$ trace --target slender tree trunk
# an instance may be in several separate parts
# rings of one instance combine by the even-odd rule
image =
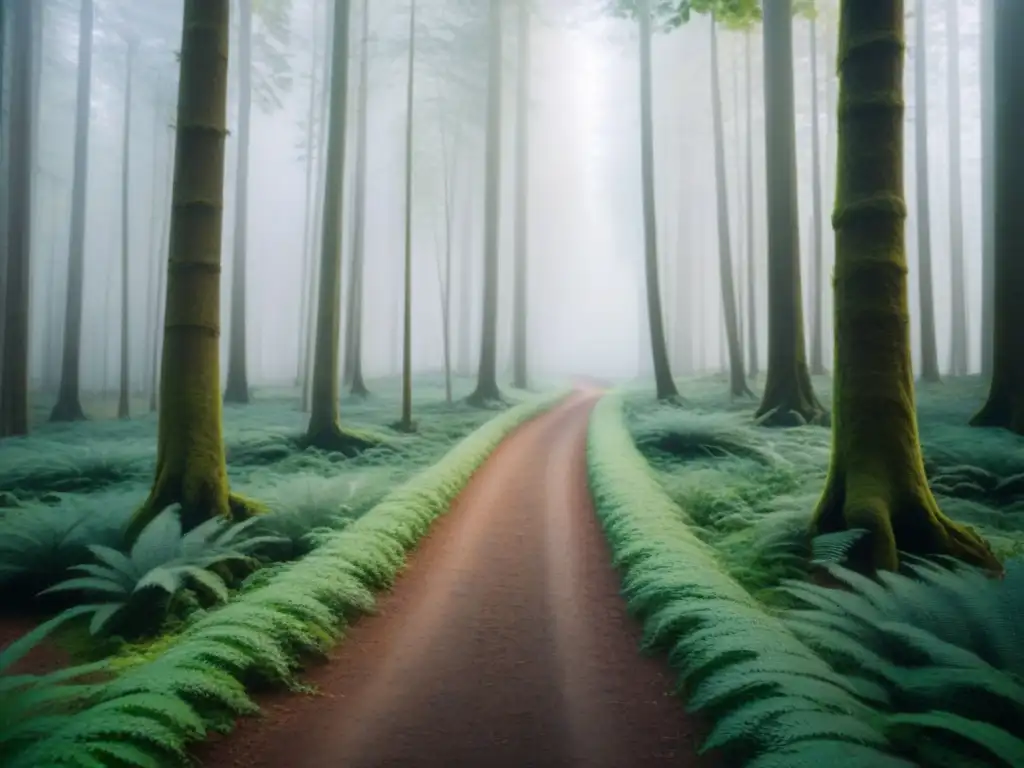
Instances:
[[[10,153],[9,141],[3,138],[9,136],[9,121],[4,118],[7,111],[1,108],[6,102],[4,97],[6,92],[3,86],[6,82],[7,33],[10,23],[10,12],[6,2],[0,0],[0,296],[4,297],[6,304],[7,288],[6,278],[8,257],[8,223],[7,219],[9,198],[8,194],[9,168],[8,164]],[[0,310],[0,341],[5,337],[6,312]],[[0,383],[3,383],[3,349],[0,345]]]
[[[170,226],[171,215],[176,132],[173,128],[169,133],[169,145],[167,153],[167,162],[168,176],[165,180],[164,200],[160,242],[157,251],[158,268],[157,273],[157,295],[155,305],[155,335],[152,341],[151,378],[149,411],[157,412],[158,404],[160,373],[160,363],[164,336],[163,329],[166,293],[165,283],[168,270]]]
[[[959,16],[957,6],[958,0],[946,0],[947,19],[948,71],[948,100],[949,120],[948,137],[950,198],[949,203],[951,285],[952,308],[951,321],[950,374],[956,376],[962,376],[968,373],[969,358],[964,259],[963,254],[963,223],[961,153],[961,138],[959,54]]]
[[[725,142],[722,109],[718,51],[717,22],[712,18],[711,26],[711,89],[714,136],[714,149],[720,280],[726,334],[723,361],[728,361],[730,380],[730,393],[734,398],[752,395],[746,381],[736,302],[736,294],[733,269],[725,155]]]
[[[150,260],[147,270],[145,343],[150,344],[156,335],[159,321],[157,307],[158,303],[157,290],[158,276],[162,260],[158,255],[160,247],[160,222],[161,206],[157,196],[163,179],[160,172],[161,138],[159,113],[154,110],[153,125],[150,188],[150,210],[148,232],[149,245],[148,250]],[[143,376],[140,392],[153,396],[151,389],[154,382],[147,376]]]
[[[501,155],[502,87],[502,8],[503,0],[491,0],[489,11],[489,43],[487,115],[485,158],[484,265],[481,347],[476,388],[467,401],[479,407],[503,399],[497,383],[497,345],[499,219]]]
[[[443,190],[443,210],[445,231],[444,235],[443,264],[439,254],[438,272],[442,320],[442,337],[445,381],[446,403],[453,402],[452,382],[451,293],[452,282],[453,220],[453,206],[454,181],[457,177],[449,151],[446,126],[442,118],[439,131],[442,156]]]
[[[413,169],[413,112],[415,83],[416,1],[411,0],[409,19],[409,44],[407,70],[407,94],[406,102],[407,120],[405,142],[405,223],[403,303],[402,395],[402,412],[398,427],[400,431],[412,432],[415,428],[412,418],[412,191]]]
[[[516,154],[515,264],[514,283],[513,334],[513,386],[519,389],[527,389],[528,383],[527,346],[528,276],[528,225],[530,89],[531,66],[530,17],[530,0],[518,0],[518,40],[517,107],[515,132]]]
[[[998,161],[994,174],[993,206],[994,218],[994,321],[992,378],[987,402],[971,422],[975,426],[1002,427],[1024,435],[1024,278],[1024,254],[1020,251],[1024,238],[1024,218],[1021,213],[1024,202],[1020,184],[1024,168],[1024,155],[1020,140],[1020,127],[1024,122],[1024,82],[1019,75],[1024,62],[1020,43],[1024,36],[1024,6],[1013,0],[993,2],[992,34],[994,46],[993,75],[994,81],[993,152]]]
[[[247,372],[247,289],[247,225],[250,130],[252,91],[252,0],[239,0],[240,21],[239,44],[239,94],[238,155],[236,171],[231,298],[231,308],[227,374],[224,397],[226,403],[248,403],[250,399]]]
[[[312,11],[312,45],[309,94],[305,140],[305,172],[304,221],[302,255],[303,263],[300,289],[299,314],[299,331],[296,378],[296,386],[304,386],[308,364],[306,352],[308,347],[306,340],[308,332],[306,298],[309,293],[308,286],[312,280],[313,260],[312,250],[310,246],[310,236],[315,210],[315,205],[312,186],[314,177],[313,171],[317,148],[315,143],[316,139],[317,112],[316,107],[317,77],[317,69],[319,65],[319,45],[321,36],[318,13],[319,4],[318,0],[313,0]]]
[[[812,388],[805,352],[800,266],[793,82],[792,31],[792,0],[765,0],[763,26],[766,151],[766,169],[768,192],[768,254],[769,352],[767,377],[763,397],[755,416],[766,425],[787,426],[821,420],[823,410]]]
[[[981,347],[981,371],[984,376],[991,377],[994,369],[993,351],[995,318],[995,243],[994,190],[996,169],[994,147],[994,113],[996,108],[994,82],[995,72],[995,1],[980,2],[981,30],[980,56],[982,149],[982,317],[980,341]]]
[[[943,517],[928,486],[918,435],[908,327],[907,269],[904,244],[903,135],[902,83],[903,79],[904,9],[902,0],[841,0],[840,50],[844,51],[840,77],[839,150],[839,178],[834,224],[837,244],[835,275],[836,354],[833,399],[833,451],[826,485],[812,524],[817,533],[860,527],[869,531],[866,548],[853,556],[869,569],[897,569],[900,551],[918,555],[948,554],[998,570],[1000,565],[978,534]]]
[[[921,350],[921,379],[927,382],[937,382],[940,378],[937,353],[931,251],[930,192],[928,148],[927,43],[926,27],[927,5],[926,0],[916,0],[915,17],[915,52],[914,56],[915,76],[915,149],[917,225]]]
[[[72,421],[85,419],[80,400],[80,373],[83,303],[85,234],[88,178],[88,148],[91,96],[92,45],[94,15],[93,0],[81,0],[80,11],[73,176],[70,236],[60,391],[50,417],[52,421]]]
[[[222,406],[219,391],[220,274],[227,98],[229,19],[230,0],[185,0],[182,38],[171,233],[159,410],[158,444],[155,479],[149,496],[125,531],[128,542],[134,542],[143,529],[169,505],[180,503],[183,528],[190,529],[211,517],[242,517],[255,509],[250,502],[229,494],[222,426]]]
[[[651,57],[651,0],[638,0],[640,43],[640,67],[641,169],[642,179],[647,309],[657,398],[661,400],[678,399],[679,395],[669,365],[666,344],[658,275],[657,226],[655,202],[652,109]]]
[[[757,377],[759,370],[756,289],[757,283],[756,265],[757,261],[757,245],[755,241],[754,218],[754,194],[753,171],[754,164],[753,141],[753,86],[751,46],[752,34],[748,29],[745,33],[746,99],[746,187],[747,281],[747,343],[749,359],[749,373],[751,377]]]
[[[122,173],[121,284],[120,361],[120,381],[118,409],[118,418],[127,419],[130,415],[130,350],[129,339],[130,303],[130,229],[130,163],[132,80],[136,43],[130,39],[127,44],[126,65],[126,76],[122,155]]]
[[[362,341],[366,217],[368,124],[369,2],[364,0],[362,23],[360,77],[358,89],[357,142],[356,152],[353,263],[351,273],[349,296],[349,310],[347,332],[349,346],[346,351],[346,357],[350,362],[349,380],[351,394],[364,397],[369,394],[362,371]]]
[[[809,35],[811,68],[812,158],[812,193],[813,241],[811,295],[812,307],[812,330],[810,363],[811,373],[815,375],[825,374],[824,357],[823,314],[823,230],[822,197],[822,166],[819,129],[817,26],[813,14],[809,22]]]
[[[475,219],[474,197],[477,193],[473,163],[467,161],[465,191],[466,198],[461,208],[462,212],[462,229],[460,241],[459,309],[460,313],[458,332],[458,363],[460,375],[467,376],[471,374],[472,358],[473,282],[475,275],[474,243],[476,242],[473,224]]]
[[[33,32],[34,16],[37,11],[35,3],[23,0],[11,8],[12,55],[11,68],[9,136],[8,153],[7,244],[2,377],[0,381],[0,437],[27,435],[29,430],[28,369],[29,348],[29,302],[32,206],[32,159],[34,155],[35,131],[32,106],[34,45],[36,41]]]

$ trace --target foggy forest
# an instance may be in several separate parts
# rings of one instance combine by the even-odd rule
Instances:
[[[0,765],[10,768],[504,766],[747,768],[1024,768],[1024,220],[1018,180],[1024,176],[1023,1],[1012,0],[0,0]]]

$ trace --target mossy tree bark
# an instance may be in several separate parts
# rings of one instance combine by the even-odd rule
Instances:
[[[747,384],[746,379],[737,307],[736,287],[733,270],[726,169],[725,164],[725,142],[722,112],[718,49],[717,22],[713,17],[710,24],[711,44],[711,90],[713,121],[715,174],[719,252],[720,283],[724,313],[726,350],[724,357],[728,362],[730,379],[730,393],[732,397],[754,396]]]
[[[501,183],[502,107],[503,26],[502,21],[503,1],[491,0],[489,11],[489,47],[485,163],[484,260],[482,321],[481,345],[476,388],[466,401],[473,405],[483,406],[503,400],[497,381],[497,341],[499,226],[499,210]]]
[[[60,385],[57,400],[51,412],[51,421],[62,422],[81,420],[85,418],[80,399],[80,375],[83,302],[85,234],[88,176],[89,132],[91,97],[91,81],[94,13],[93,0],[80,0],[74,151],[69,252]]]
[[[516,204],[515,213],[514,297],[513,318],[513,386],[519,389],[526,389],[528,385],[527,345],[528,241],[528,209],[530,122],[531,21],[530,0],[518,0],[518,34],[517,89],[515,139],[516,174],[515,185]]]
[[[672,375],[668,358],[658,271],[657,223],[655,199],[653,141],[651,57],[652,20],[651,15],[651,0],[638,0],[637,9],[639,26],[641,155],[642,195],[645,250],[645,277],[647,318],[650,330],[650,338],[657,399],[662,400],[675,400],[680,397]]]
[[[806,359],[801,291],[796,160],[792,41],[792,0],[766,0],[763,10],[764,84],[765,100],[766,170],[768,193],[768,369],[762,400],[755,416],[767,425],[786,426],[819,421],[824,412],[813,391]]]
[[[748,370],[750,377],[757,377],[759,370],[756,288],[757,289],[755,232],[754,227],[754,193],[753,170],[754,166],[753,139],[753,84],[751,47],[752,33],[749,28],[745,32],[745,50],[744,54],[746,73],[746,185],[747,271],[747,336]]]
[[[122,152],[121,206],[122,210],[121,275],[120,369],[118,418],[127,419],[130,415],[130,352],[129,337],[130,299],[130,246],[130,153],[131,131],[132,80],[136,43],[131,37],[127,42],[126,63],[126,76]]]
[[[995,64],[995,2],[982,2],[979,10],[980,16],[981,143],[982,163],[982,182],[981,203],[982,225],[982,319],[980,333],[981,357],[981,374],[991,378],[994,366],[995,287],[994,200],[995,170],[994,145],[994,115],[996,107],[994,82]]]
[[[1024,204],[1020,181],[1024,176],[1024,153],[1020,141],[1020,126],[1024,124],[1024,83],[1019,74],[1024,63],[1020,48],[1024,33],[1024,5],[1013,0],[993,2],[994,83],[993,152],[998,161],[994,176],[993,205],[994,221],[993,244],[995,260],[994,275],[993,369],[989,395],[986,403],[971,423],[976,426],[1002,427],[1024,435],[1024,283],[1024,253],[1020,250],[1024,239],[1024,218],[1020,215]]]
[[[257,509],[252,503],[229,494],[222,429],[222,408],[219,388],[220,282],[230,0],[186,0],[184,5],[168,273],[161,372],[156,476],[149,497],[129,522],[125,539],[130,543],[167,506],[180,503],[183,528],[189,529],[212,517],[237,518]]]
[[[835,347],[832,454],[826,485],[813,518],[813,531],[820,534],[849,528],[863,528],[870,532],[860,565],[869,569],[896,569],[900,551],[921,555],[950,554],[980,566],[1000,567],[985,542],[970,529],[944,518],[928,486],[918,437],[910,348],[904,225],[906,213],[903,191],[903,91],[904,3],[900,0],[880,4],[874,0],[842,0],[839,53],[840,74],[837,195],[833,222],[836,245],[835,279]]]
[[[951,306],[950,375],[961,376],[968,374],[969,356],[968,325],[965,282],[961,159],[960,54],[958,0],[946,0],[947,65],[947,107],[949,111],[948,150],[949,178],[949,199]]]
[[[29,0],[20,0],[9,7],[12,43],[11,60],[7,208],[7,251],[4,308],[2,372],[0,376],[0,437],[27,435],[29,430],[28,366],[29,350],[29,303],[33,172],[32,163],[35,134],[33,99],[33,65],[36,40],[33,29],[38,4]]]
[[[224,395],[225,403],[249,403],[249,390],[247,374],[247,290],[247,226],[250,131],[252,96],[252,0],[239,0],[239,103],[238,126],[238,155],[236,171],[234,225],[232,248],[231,301],[227,372]]]
[[[370,393],[365,382],[362,367],[363,310],[366,217],[368,95],[369,1],[365,0],[362,17],[359,81],[357,99],[357,133],[353,228],[353,260],[350,277],[346,356],[349,368],[347,379],[351,394],[363,397]]]
[[[920,323],[921,365],[920,377],[927,382],[938,382],[940,378],[937,351],[931,249],[930,194],[930,178],[928,154],[928,136],[927,39],[926,30],[927,0],[917,0],[915,10],[914,88],[914,103],[917,247],[918,251]]]
[[[810,372],[815,375],[824,375],[823,294],[824,289],[823,272],[823,233],[822,210],[822,167],[819,130],[818,69],[817,40],[818,33],[815,15],[809,17],[809,51],[811,75],[811,137],[812,159],[812,275],[810,296],[812,305],[810,359]]]

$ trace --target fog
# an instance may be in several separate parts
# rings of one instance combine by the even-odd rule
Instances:
[[[581,373],[621,379],[648,372],[651,358],[644,296],[639,117],[637,22],[604,14],[599,2],[542,0],[531,17],[528,345],[531,376]],[[120,362],[121,210],[126,40],[138,38],[131,107],[129,199],[129,341],[133,389],[149,387],[158,286],[168,211],[182,0],[96,0],[90,121],[81,389],[115,391]],[[315,208],[322,158],[318,153],[309,185],[306,161],[310,107],[319,125],[324,84],[323,54],[331,27],[323,0],[275,0],[278,28],[256,14],[247,232],[248,369],[251,385],[292,382],[300,366],[307,252],[320,250]],[[473,372],[479,355],[482,284],[486,13],[460,0],[420,0],[413,123],[413,364],[416,371],[437,371],[443,364],[439,263],[446,243],[446,182],[453,210],[453,353],[457,370]],[[680,372],[717,370],[726,365],[718,262],[710,78],[710,22],[697,15],[679,30],[654,36],[653,105],[659,253],[669,344],[681,354]],[[373,0],[369,9],[368,130],[363,366],[368,377],[400,370],[408,0]],[[54,389],[59,381],[70,229],[79,1],[44,0],[31,260],[30,375],[35,387]],[[931,2],[927,12],[929,162],[933,268],[939,360],[944,371],[949,362],[951,316],[948,49],[945,2]],[[981,248],[981,157],[978,0],[960,0],[959,75],[962,194],[970,369],[980,366]],[[746,76],[743,32],[719,31],[719,50],[732,236],[742,312],[746,312]],[[793,23],[804,315],[808,323],[811,290],[824,295],[826,362],[831,352],[829,281],[832,239],[826,219],[822,284],[813,286],[809,271],[811,229],[811,88],[808,22],[797,17]],[[516,81],[515,3],[509,1],[505,27],[498,372],[507,371],[511,353]],[[764,129],[760,30],[751,31],[754,254],[761,367],[766,361]],[[831,211],[835,153],[835,3],[823,3],[818,21],[819,121],[824,158],[823,211]],[[222,355],[226,355],[231,299],[238,114],[237,17],[233,3],[223,238]],[[918,330],[913,122],[922,115],[914,101],[913,26],[908,20],[906,140],[907,240],[915,356]],[[345,283],[352,260],[354,136],[364,2],[352,2],[349,119],[343,232]]]

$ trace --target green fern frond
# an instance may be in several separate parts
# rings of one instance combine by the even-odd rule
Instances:
[[[819,768],[823,765],[843,766],[841,768],[921,768],[914,763],[886,753],[876,747],[841,741],[815,740],[800,742],[762,754],[746,764],[743,768]]]
[[[812,562],[816,564],[840,564],[846,561],[850,552],[869,532],[865,529],[853,528],[815,536],[811,542],[811,554]]]
[[[946,734],[953,734],[981,749],[999,759],[1005,768],[1018,768],[1024,764],[1024,740],[992,725],[945,712],[931,712],[891,715],[886,722],[887,730],[896,737],[911,740],[919,737],[920,731],[931,730]]]

